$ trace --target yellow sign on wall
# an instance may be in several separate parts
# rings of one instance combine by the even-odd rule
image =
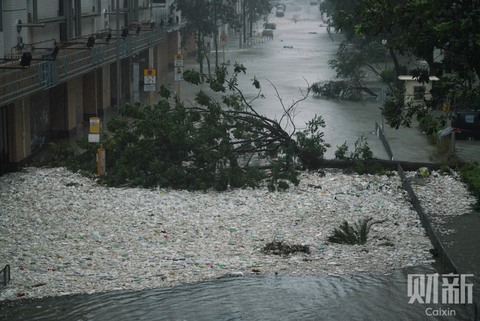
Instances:
[[[90,133],[100,133],[100,118],[95,117],[91,117],[93,118],[90,118]]]
[[[154,69],[144,69],[144,76],[156,76],[156,70]]]

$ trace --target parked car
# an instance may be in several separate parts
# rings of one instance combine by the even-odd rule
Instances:
[[[318,1],[312,0],[310,1],[310,5],[318,5]]]
[[[458,111],[453,113],[452,118],[451,127],[457,129],[455,138],[460,140],[465,139],[469,139],[480,140],[480,111]]]
[[[274,23],[265,23],[264,26],[265,29],[269,29],[274,30],[276,29],[276,24]]]
[[[277,17],[284,17],[284,11],[280,9],[277,9],[276,14]]]
[[[273,38],[274,35],[273,30],[269,29],[264,29],[262,32],[262,36],[265,37],[269,37]]]

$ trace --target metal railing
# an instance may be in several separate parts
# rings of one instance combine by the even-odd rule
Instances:
[[[417,213],[418,216],[437,254],[444,271],[448,273],[461,274],[461,272],[447,254],[444,246],[437,235],[422,207],[418,198],[408,181],[402,166],[399,163],[397,167],[397,172],[402,181],[402,185],[408,193],[411,199],[413,207]],[[472,320],[478,321],[480,317],[480,306],[475,297],[473,299],[473,304],[466,304],[466,309],[469,315],[472,316]],[[389,144],[384,135],[382,128],[375,121],[375,131],[380,138],[391,160],[393,160],[393,156]],[[473,286],[479,286],[477,283]]]
[[[115,62],[117,58],[116,53],[116,41],[121,41],[121,48],[120,59],[122,59],[145,50],[166,40],[166,32],[178,29],[178,26],[173,26],[168,29],[153,29],[148,32],[143,32],[136,36],[130,36],[124,39],[113,40],[108,44],[98,44],[89,50],[85,47],[77,46],[76,50],[71,53],[72,47],[68,50],[61,50],[55,61],[44,61],[34,64],[29,68],[18,70],[10,70],[6,71],[0,70],[0,100],[4,105],[17,99],[55,86],[59,83],[64,82],[83,74],[93,71],[98,68]]]
[[[427,216],[423,210],[417,197],[413,189],[407,180],[406,176],[400,164],[398,164],[397,172],[401,179],[403,186],[410,196],[413,206],[425,230],[427,235],[435,249],[444,271],[448,273],[461,274],[461,273],[454,263],[447,254],[442,243],[439,239]],[[467,312],[472,316],[474,321],[478,321],[480,313],[480,305],[476,301],[474,297],[472,304],[466,304]]]
[[[0,271],[0,284],[3,284],[1,285],[6,286],[10,281],[10,267],[11,266],[7,265]]]
[[[393,161],[394,159],[393,154],[392,152],[389,144],[385,137],[384,133],[382,129],[378,124],[379,123],[375,122],[375,131],[377,135],[378,136],[379,136],[387,152],[388,157]]]

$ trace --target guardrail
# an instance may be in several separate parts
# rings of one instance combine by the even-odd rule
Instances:
[[[5,286],[10,282],[10,267],[11,266],[7,265],[0,271],[0,284],[4,284],[2,285]]]
[[[407,180],[406,176],[400,164],[399,163],[397,171],[402,181],[403,186],[410,196],[413,206],[416,211],[428,236],[434,248],[437,252],[438,258],[441,262],[443,268],[447,273],[462,274],[447,254],[443,245],[439,239],[427,216],[423,210],[417,197],[413,189]],[[476,301],[474,297],[472,304],[466,304],[467,312],[472,316],[474,321],[478,321],[480,314],[480,305]]]
[[[378,136],[379,136],[385,148],[390,159],[391,160],[393,161],[394,159],[393,154],[392,152],[389,144],[385,137],[384,133],[381,127],[379,126],[377,122],[375,122],[375,131],[377,135]]]

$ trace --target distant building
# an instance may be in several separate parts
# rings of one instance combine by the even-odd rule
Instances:
[[[405,82],[405,91],[406,89],[405,98],[405,103],[422,104],[425,100],[431,98],[431,91],[435,81],[440,80],[434,76],[429,76],[429,82],[424,84],[420,83],[417,79],[410,75],[399,75],[398,79]]]
[[[180,53],[179,14],[171,15],[168,9],[173,0],[120,0],[119,21],[117,26],[117,0],[0,0],[0,166],[17,167],[25,163],[45,147],[47,142],[56,138],[75,138],[80,127],[92,117],[108,119],[115,116],[119,108],[117,101],[122,105],[128,102],[148,101],[148,93],[143,89],[144,69],[155,69],[157,76],[165,75],[169,67],[173,65],[174,55]],[[117,88],[117,77],[120,77],[121,88]],[[117,76],[117,60],[120,65],[120,72]],[[117,42],[121,51],[117,56]],[[155,90],[159,90],[160,85],[157,81]],[[120,34],[117,40],[117,29]]]

